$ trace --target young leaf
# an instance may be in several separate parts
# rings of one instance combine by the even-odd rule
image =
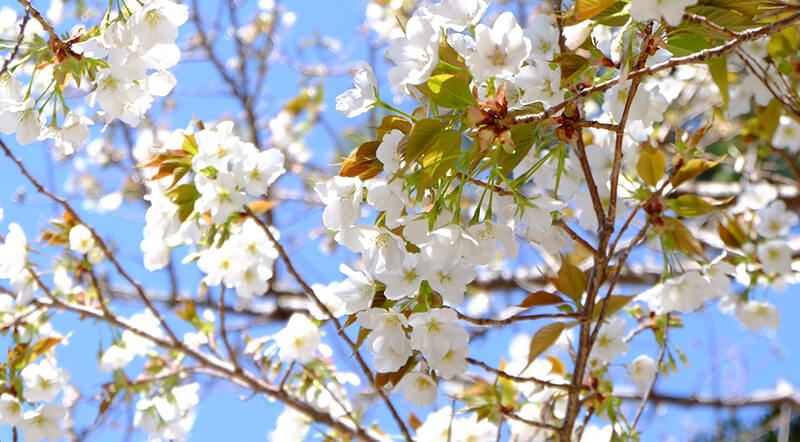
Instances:
[[[525,309],[537,306],[542,306],[558,304],[565,302],[562,298],[555,294],[554,294],[541,290],[530,294],[517,306]]]
[[[604,317],[607,318],[623,308],[634,298],[634,296],[612,295],[595,304],[592,314],[593,314],[593,320],[598,320],[604,304],[608,304],[605,308]]]
[[[475,104],[475,99],[469,87],[469,82],[462,77],[451,73],[443,73],[441,74],[433,75],[429,80],[427,84],[432,94],[431,98],[433,102],[440,106],[452,109],[462,109],[468,106]]]
[[[565,327],[564,323],[557,322],[549,324],[538,330],[531,340],[529,348],[529,352],[527,364],[528,366],[540,355],[556,342],[561,334]]]
[[[666,167],[666,158],[663,152],[650,146],[647,146],[641,150],[637,164],[637,170],[641,178],[649,185],[655,187],[663,175]]]
[[[665,236],[673,242],[678,250],[688,255],[694,255],[704,257],[704,252],[702,246],[687,227],[679,219],[668,217],[661,217],[665,224],[663,232]]]
[[[676,188],[685,182],[695,178],[701,174],[717,165],[720,161],[713,162],[703,159],[692,159],[683,165],[671,179],[672,188]]]
[[[581,22],[592,18],[605,10],[617,2],[617,0],[575,0],[574,12],[576,16],[576,22]]]
[[[673,210],[677,214],[684,217],[697,217],[705,215],[718,209],[718,208],[696,195],[684,194],[686,195],[681,195],[676,198],[666,200],[667,203]]]
[[[729,84],[727,64],[727,58],[724,57],[713,59],[708,61],[709,71],[713,80],[719,89],[723,99],[724,105],[727,106],[729,101]]]
[[[436,139],[438,134],[445,130],[446,125],[438,120],[432,119],[426,119],[417,122],[413,127],[410,132],[405,152],[405,159],[407,165],[417,160],[421,155],[430,150]]]
[[[562,263],[557,279],[552,281],[557,288],[571,299],[577,304],[580,304],[581,298],[585,290],[588,283],[588,277],[578,267],[573,264],[569,263],[566,259],[562,258]]]

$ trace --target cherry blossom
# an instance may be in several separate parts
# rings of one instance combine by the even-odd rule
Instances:
[[[282,360],[289,362],[296,361],[302,364],[306,364],[313,360],[315,352],[320,343],[320,336],[318,328],[303,314],[296,313],[292,315],[287,324],[274,338],[279,349],[279,355]]]

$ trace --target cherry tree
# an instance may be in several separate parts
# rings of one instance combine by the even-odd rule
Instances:
[[[153,440],[188,440],[209,379],[284,405],[262,428],[270,440],[585,441],[652,439],[642,418],[654,403],[732,408],[751,404],[779,406],[784,427],[800,402],[790,385],[752,396],[674,396],[654,389],[688,367],[695,354],[679,348],[675,335],[694,332],[689,319],[718,312],[741,322],[740,335],[778,328],[782,316],[773,298],[797,279],[795,230],[800,189],[799,5],[789,1],[689,0],[584,0],[543,2],[472,0],[367,0],[361,41],[368,61],[352,60],[337,40],[316,34],[292,48],[285,38],[301,11],[273,0],[180,3],[172,0],[77,2],[16,0],[0,8],[0,150],[23,183],[2,179],[4,192],[22,184],[47,202],[32,215],[24,199],[0,212],[0,329],[8,356],[0,366],[0,420],[15,440],[83,440],[121,418],[118,411],[133,407],[128,427]],[[62,362],[81,334],[62,326],[85,322],[107,332],[95,359],[81,362],[102,382],[78,386]],[[209,118],[182,118],[195,106],[179,93],[187,66],[194,78],[213,79],[231,104]],[[298,80],[292,98],[271,109],[270,72],[288,68]],[[69,178],[62,186],[38,173],[27,153],[37,150]],[[139,223],[135,229],[109,226],[109,216],[126,207]],[[336,77],[352,79],[351,89],[329,87]],[[314,218],[311,230],[291,228],[307,215]],[[95,411],[88,421],[76,411],[90,403]],[[499,337],[508,328],[520,333],[512,339]],[[166,289],[153,282],[158,274],[168,281]],[[475,349],[488,341],[493,354]],[[132,236],[139,249],[125,248]]]

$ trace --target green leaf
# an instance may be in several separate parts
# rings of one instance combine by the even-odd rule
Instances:
[[[431,76],[427,84],[432,94],[430,98],[433,102],[440,106],[453,109],[462,109],[468,106],[475,104],[475,99],[470,90],[469,82],[461,76],[450,73],[443,73]]]
[[[588,66],[588,59],[575,54],[562,54],[552,61],[560,66],[562,85],[569,82],[575,76],[582,71],[584,67]]]
[[[378,137],[378,141],[382,141],[383,137],[388,133],[394,130],[399,130],[405,134],[409,133],[413,125],[406,119],[402,117],[394,115],[389,115],[384,117],[379,126],[369,128],[376,131]]]
[[[417,122],[410,131],[405,153],[406,167],[411,163],[415,161],[423,154],[430,150],[436,140],[438,134],[445,130],[446,125],[438,120],[432,119],[425,119]]]
[[[593,20],[599,24],[614,27],[623,26],[627,23],[629,16],[626,6],[629,4],[624,1],[618,1],[610,7],[595,16]]]
[[[540,355],[556,342],[565,328],[565,324],[563,323],[557,322],[546,325],[535,333],[530,342],[528,360],[526,368]]]
[[[774,58],[778,58],[789,57],[796,53],[800,44],[800,33],[795,25],[786,28],[772,36],[767,45],[767,50],[769,55]]]
[[[680,31],[668,38],[667,49],[677,57],[681,57],[690,55],[711,47],[704,37],[700,35],[686,31]]]
[[[680,216],[687,217],[696,217],[705,215],[719,209],[719,208],[713,205],[696,195],[686,194],[673,199],[666,200],[667,204]]]
[[[663,175],[666,167],[666,158],[663,152],[651,146],[645,146],[640,152],[637,164],[637,170],[641,178],[649,185],[655,187]]]
[[[575,0],[574,12],[576,16],[576,22],[581,22],[593,18],[615,4],[618,0]]]
[[[726,7],[718,7],[701,5],[687,8],[686,12],[701,16],[718,25],[736,32],[742,31],[759,26],[752,18],[743,15],[736,10]],[[694,29],[696,26],[700,26],[706,32],[710,33],[711,36],[726,36],[720,33],[698,25],[690,25]]]
[[[762,135],[764,139],[771,140],[779,124],[779,120],[783,110],[783,105],[778,100],[774,99],[763,109],[757,109],[757,116],[759,127],[762,131]]]
[[[746,17],[753,18],[759,10],[759,2],[752,0],[700,0],[698,6],[709,6],[731,10],[736,12]]]
[[[445,130],[435,135],[429,150],[423,154],[422,161],[423,168],[420,174],[419,190],[423,190],[440,177],[444,176],[456,160],[461,146],[461,132],[453,130]]]
[[[193,184],[185,184],[178,186],[174,189],[166,194],[174,204],[179,205],[188,202],[192,202],[200,197],[199,193]]]
[[[727,57],[722,57],[720,58],[716,58],[708,61],[709,70],[713,80],[719,89],[724,101],[724,105],[727,106],[729,101],[729,82],[727,64]]]

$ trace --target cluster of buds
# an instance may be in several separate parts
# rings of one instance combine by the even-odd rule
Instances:
[[[508,112],[508,102],[505,96],[505,84],[501,84],[495,95],[484,100],[478,100],[476,87],[472,89],[478,105],[467,108],[465,119],[466,123],[473,127],[469,134],[475,138],[482,150],[487,149],[496,142],[508,151],[513,151],[514,147],[510,129],[514,123],[513,119]]]

